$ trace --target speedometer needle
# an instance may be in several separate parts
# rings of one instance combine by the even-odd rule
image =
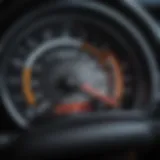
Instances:
[[[96,98],[106,104],[111,106],[112,107],[116,107],[116,101],[114,99],[107,96],[102,93],[96,89],[94,88],[89,84],[85,83],[86,84],[82,84],[80,87],[81,91],[82,91],[90,95],[91,96]]]

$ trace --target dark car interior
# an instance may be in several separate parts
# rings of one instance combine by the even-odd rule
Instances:
[[[159,151],[160,147],[160,36],[160,0],[37,0],[0,0],[0,159],[33,160],[84,159],[133,160],[160,159]]]

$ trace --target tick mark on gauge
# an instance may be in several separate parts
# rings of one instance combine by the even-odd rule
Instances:
[[[37,64],[33,66],[33,72],[37,72],[38,73],[42,71],[42,67],[39,65]]]
[[[49,40],[53,38],[53,31],[50,29],[48,29],[43,32],[43,36],[44,40]]]
[[[35,117],[36,111],[35,107],[34,106],[30,106],[26,109],[25,113],[26,117],[30,119]]]
[[[15,67],[20,68],[23,66],[24,62],[20,59],[13,59],[12,63]]]
[[[32,80],[32,84],[31,82],[32,86],[33,87],[38,87],[40,84],[41,83],[37,80]]]
[[[14,95],[13,98],[14,96],[13,100],[14,98],[16,102],[23,102],[24,99],[23,98],[21,95]]]
[[[72,25],[71,21],[68,21],[63,24],[63,28],[61,32],[62,33],[61,36],[64,37],[70,37],[72,29]]]
[[[31,38],[28,38],[27,41],[28,46],[32,48],[36,47],[38,44],[38,43],[35,39]]]
[[[21,81],[19,77],[10,77],[8,81],[9,84],[14,85],[18,85],[22,82]]]
[[[52,105],[51,104],[49,101],[45,100],[38,106],[38,113],[42,113],[46,111],[48,109],[50,109],[48,108]]]
[[[19,48],[19,52],[22,54],[26,54],[27,53],[27,49],[23,46],[20,46]]]
[[[35,95],[37,100],[39,100],[45,97],[44,96],[41,92],[37,92],[39,93],[35,93],[37,94]]]

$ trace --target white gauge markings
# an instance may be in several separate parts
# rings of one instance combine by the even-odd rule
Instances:
[[[51,40],[53,37],[53,31],[50,29],[46,29],[43,33],[43,39],[46,40]]]
[[[30,37],[29,37],[26,42],[29,47],[34,48],[37,46],[38,46],[38,41]]]
[[[14,85],[18,85],[22,82],[21,81],[20,77],[9,77],[8,82],[8,84]]]
[[[17,68],[19,68],[23,67],[24,63],[22,59],[20,59],[16,58],[12,60],[12,64]]]

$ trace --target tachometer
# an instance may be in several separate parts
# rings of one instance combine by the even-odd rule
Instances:
[[[60,12],[54,12],[52,7],[39,12],[40,16],[30,14],[30,19],[24,18],[17,23],[2,40],[4,46],[3,51],[5,57],[3,63],[1,74],[1,91],[5,106],[14,119],[22,126],[26,126],[29,122],[37,113],[41,113],[50,108],[54,114],[77,113],[87,111],[107,111],[108,109],[123,108],[133,108],[135,105],[148,103],[149,97],[148,91],[150,90],[150,78],[145,80],[148,70],[142,70],[146,63],[145,61],[142,66],[140,51],[133,47],[136,43],[128,43],[127,39],[122,36],[122,33],[118,32],[112,23],[108,24],[102,20],[95,16],[81,12],[67,10]]]

